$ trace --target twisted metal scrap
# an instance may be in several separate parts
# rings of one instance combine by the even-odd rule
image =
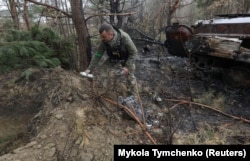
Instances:
[[[101,98],[108,102],[118,106],[122,108],[133,117],[134,120],[139,124],[143,131],[153,144],[156,144],[156,141],[155,141],[147,130],[145,124],[144,124],[139,120],[138,116],[135,115],[133,111],[131,111],[128,107],[117,103],[117,102],[110,99],[106,98],[102,96],[101,97]]]
[[[140,107],[142,111],[142,114],[143,124],[138,117],[139,116],[136,116],[134,112],[130,110],[127,106],[120,104],[118,102],[105,97],[102,95],[98,94],[98,92],[96,90],[94,80],[92,83],[92,88],[94,93],[97,97],[101,98],[106,101],[119,107],[125,110],[125,112],[126,112],[139,124],[143,131],[153,144],[156,144],[156,142],[147,130],[145,123],[145,119],[143,109],[140,105]],[[114,84],[118,83],[116,82],[112,83]],[[140,103],[141,105],[141,102]]]

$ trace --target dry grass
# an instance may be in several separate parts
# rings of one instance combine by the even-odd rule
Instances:
[[[226,96],[221,93],[216,93],[215,91],[211,90],[209,90],[209,91],[202,94],[201,97],[197,98],[194,99],[194,103],[195,102],[207,105],[214,107],[223,111],[223,110],[225,107]]]
[[[208,145],[227,144],[231,141],[229,141],[229,136],[235,136],[234,131],[229,128],[224,124],[217,126],[211,125],[206,122],[201,122],[199,127],[198,131],[191,133],[180,133],[182,132],[177,133],[174,135],[173,144],[177,144],[194,145],[204,144]]]

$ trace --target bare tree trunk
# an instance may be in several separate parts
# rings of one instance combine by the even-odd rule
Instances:
[[[121,15],[117,15],[117,21],[118,19],[117,26],[119,28],[121,28],[123,23],[123,19]],[[121,13],[121,9],[120,4],[121,6],[120,1],[121,0],[116,0],[116,13]]]
[[[120,4],[120,0],[110,0],[110,10],[111,14],[112,14],[119,13],[117,14],[121,13]],[[114,15],[110,15],[110,23],[115,26],[119,28],[123,27],[122,26],[122,20],[123,20],[121,15],[116,15],[117,21],[118,19],[117,25],[115,22],[115,17]]]
[[[27,4],[27,0],[24,1],[23,9],[24,7],[23,15],[26,26],[26,29],[29,30],[30,30],[30,27],[28,17]]]
[[[34,0],[26,0],[28,1],[35,4],[45,6],[49,8],[56,9],[54,10],[59,11],[65,15],[70,18],[72,18],[76,32],[77,36],[77,40],[78,50],[79,50],[73,57],[72,55],[72,60],[75,60],[73,65],[73,69],[74,68],[79,71],[85,70],[88,66],[89,62],[91,58],[91,50],[90,37],[88,31],[86,22],[84,16],[84,14],[82,6],[82,0],[70,0],[71,7],[72,11],[72,15],[58,8],[44,3],[38,2]]]
[[[116,8],[115,10],[115,4],[114,0],[110,0],[110,11],[111,13],[115,13]],[[110,15],[110,23],[113,25],[115,25],[115,19],[114,15]]]
[[[91,48],[90,43],[90,37],[87,29],[87,25],[85,21],[84,16],[82,5],[82,0],[71,0],[70,3],[71,3],[72,13],[72,17],[74,25],[76,30],[77,36],[77,41],[79,49],[79,66],[77,66],[77,70],[85,70],[88,66],[89,61],[91,56],[90,49]]]
[[[168,0],[165,1],[168,3],[169,12],[167,21],[167,25],[171,25],[171,22],[172,16],[178,7],[179,3],[179,0],[174,0],[174,4],[172,4],[172,0],[168,1]]]
[[[16,4],[15,0],[9,0],[10,7],[10,11],[12,18],[14,26],[15,29],[19,29],[19,20],[17,11],[16,7],[17,3]]]

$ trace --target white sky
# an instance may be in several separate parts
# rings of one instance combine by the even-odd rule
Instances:
[[[6,2],[6,0],[0,0],[0,10],[7,10],[8,9],[6,5],[7,5]],[[88,0],[83,0],[83,8],[85,6]],[[70,6],[70,2],[68,0],[68,6]]]
[[[2,0],[0,0],[0,10],[6,10],[7,9],[6,2]]]

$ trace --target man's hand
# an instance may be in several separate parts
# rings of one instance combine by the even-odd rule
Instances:
[[[80,75],[85,76],[83,77],[93,78],[93,74],[90,74],[90,70],[85,70],[84,72],[80,72]]]
[[[129,70],[125,67],[123,67],[122,70],[122,74],[127,76],[129,72]]]
[[[90,73],[90,69],[89,71],[88,69],[84,71],[87,75],[88,74]]]

